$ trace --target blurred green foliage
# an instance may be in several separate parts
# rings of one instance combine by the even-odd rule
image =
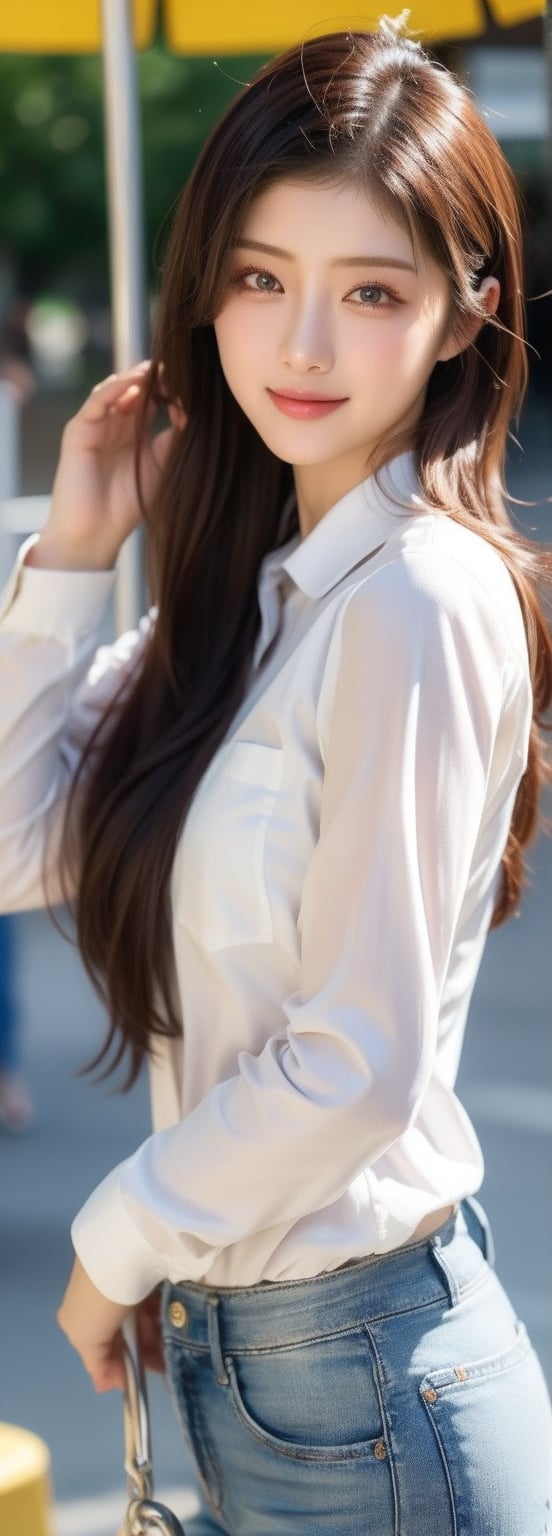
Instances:
[[[0,251],[12,256],[18,290],[30,296],[46,289],[72,296],[80,302],[102,302],[109,290],[102,64],[100,56],[0,55]],[[142,118],[146,243],[150,287],[154,287],[171,212],[210,127],[242,85],[249,80],[267,55],[213,59],[176,57],[167,51],[161,38],[138,58]]]

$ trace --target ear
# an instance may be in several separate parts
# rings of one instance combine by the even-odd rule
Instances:
[[[438,355],[437,361],[447,361],[458,355],[473,343],[485,323],[479,316],[472,316],[463,318],[460,329],[454,329],[454,321],[448,329],[441,349]],[[479,291],[479,295],[483,300],[486,312],[490,315],[496,312],[500,298],[500,283],[496,277],[490,276],[482,281]]]

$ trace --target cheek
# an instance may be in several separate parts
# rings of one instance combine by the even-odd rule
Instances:
[[[214,329],[222,368],[230,388],[238,398],[247,395],[248,380],[252,385],[255,381],[253,367],[261,368],[264,360],[266,365],[266,340],[254,318],[229,305],[214,322]]]
[[[220,358],[223,365],[231,360],[232,356],[236,349],[237,341],[237,328],[232,319],[231,314],[227,309],[214,320],[213,325]]]
[[[420,387],[431,374],[440,349],[442,340],[441,327],[423,316],[418,315],[403,321],[395,328],[390,326],[386,339],[386,344],[382,351],[382,361],[388,363],[391,368],[398,368],[397,379],[399,386],[402,381],[406,387],[412,386]]]
[[[387,384],[395,390],[400,388],[402,378],[411,373],[411,358],[414,348],[409,326],[401,316],[363,319],[354,327],[349,327],[342,339],[343,358],[347,378],[362,392],[369,392],[376,398]]]

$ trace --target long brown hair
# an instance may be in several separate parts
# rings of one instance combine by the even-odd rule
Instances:
[[[138,670],[101,721],[74,782],[63,850],[67,876],[77,861],[77,934],[85,966],[109,1008],[108,1037],[88,1070],[115,1048],[109,1071],[130,1051],[129,1087],[158,1034],[178,1034],[181,1026],[174,994],[169,883],[177,839],[194,791],[242,701],[260,620],[256,584],[261,560],[298,529],[293,496],[285,519],[282,508],[294,486],[292,468],[269,451],[229,390],[221,368],[213,325],[224,299],[231,250],[250,202],[269,185],[288,176],[359,186],[402,219],[447,275],[458,320],[476,314],[486,321],[479,289],[481,278],[494,273],[502,285],[498,310],[462,355],[434,367],[414,445],[424,501],[476,531],[500,552],[515,583],[525,622],[535,698],[528,764],[517,794],[491,926],[504,922],[518,904],[524,878],[522,849],[537,829],[539,793],[547,772],[541,730],[552,693],[552,644],[539,600],[539,582],[549,558],[516,531],[506,510],[503,469],[510,424],[519,412],[526,384],[519,202],[513,175],[465,87],[386,20],[376,33],[344,31],[312,38],[265,64],[231,104],[207,139],[178,206],[167,249],[152,352],[151,394],[159,387],[161,362],[166,393],[185,408],[188,423],[170,451],[154,506],[146,512],[150,587],[158,612]],[[146,401],[138,438],[144,442]]]

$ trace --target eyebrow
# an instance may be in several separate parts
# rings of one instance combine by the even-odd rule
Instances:
[[[415,272],[415,267],[405,260],[387,255],[358,255],[360,256],[339,257],[332,260],[329,264],[331,268],[342,266],[348,267],[359,266],[363,267],[372,266],[402,269]],[[293,254],[281,248],[251,239],[239,238],[234,243],[235,247],[254,249],[286,260],[294,260]]]

